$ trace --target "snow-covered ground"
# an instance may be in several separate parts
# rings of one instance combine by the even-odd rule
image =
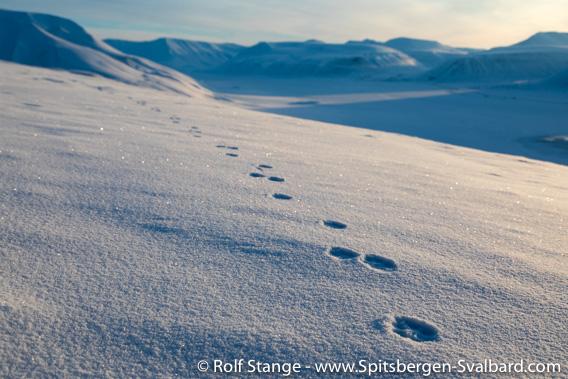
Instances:
[[[0,11],[0,192],[0,377],[202,377],[215,375],[215,360],[233,364],[235,360],[301,365],[293,376],[329,377],[315,368],[321,363],[355,363],[360,375],[369,375],[361,361],[377,370],[382,362],[451,364],[453,372],[444,376],[470,377],[487,358],[498,364],[557,364],[567,370],[568,272],[566,231],[568,167],[531,158],[566,164],[566,71],[531,85],[501,86],[365,80],[352,79],[426,69],[423,60],[467,52],[428,41],[402,39],[389,41],[409,54],[369,41],[332,45],[317,42],[260,44],[228,60],[220,46],[168,40],[164,63],[176,67],[195,52],[196,65],[226,60],[224,68],[198,77],[204,88],[192,78],[148,60],[118,51],[91,36],[75,23],[55,16]],[[565,34],[544,33],[510,48],[531,51],[564,43]],[[226,76],[231,68],[263,76]],[[446,144],[378,130],[414,135],[454,144]],[[244,377],[244,372],[231,372],[225,377]]]
[[[250,111],[231,103],[202,96],[189,97],[104,79],[0,62],[0,377],[200,377],[198,362],[205,359],[213,370],[214,360],[246,359],[272,363],[297,362],[303,366],[298,376],[329,377],[315,372],[316,362],[400,361],[405,362],[475,363],[488,359],[501,363],[557,363],[567,370],[568,270],[566,234],[568,166],[458,147],[406,136]],[[467,111],[466,101],[486,102],[489,121],[496,108],[514,103],[473,93],[432,97],[427,95],[377,104],[393,107],[444,99]],[[446,376],[472,377],[454,372]]]
[[[301,118],[416,136],[441,142],[499,153],[519,155],[568,165],[568,150],[565,144],[550,143],[549,137],[568,135],[566,124],[568,117],[568,93],[562,82],[567,77],[565,73],[542,85],[497,87],[473,85],[469,83],[446,85],[408,81],[367,81],[344,78],[318,78],[288,79],[259,77],[238,77],[223,75],[198,75],[202,85],[216,92],[218,97],[226,99],[246,108]]]

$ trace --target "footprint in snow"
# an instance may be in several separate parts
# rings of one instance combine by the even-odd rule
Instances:
[[[215,146],[218,148],[226,148],[226,146],[221,144]]]
[[[268,178],[268,180],[276,182],[283,182],[286,180],[283,178],[272,176]]]
[[[351,259],[356,258],[360,256],[360,253],[357,252],[346,248],[338,247],[333,247],[329,250],[328,254],[333,257],[340,259]]]
[[[380,256],[372,254],[364,255],[363,262],[367,267],[372,269],[384,271],[393,271],[397,270],[397,266],[394,260]]]
[[[256,178],[264,178],[265,176],[265,175],[258,173],[253,173],[255,172],[251,173],[250,172],[250,176]]]
[[[236,150],[240,149],[239,148],[235,146],[227,146],[227,149]]]
[[[267,169],[272,169],[273,167],[268,165],[262,164],[257,167],[262,170],[262,169],[266,168]]]
[[[236,157],[238,157],[238,154],[228,153],[226,153],[227,156]]]
[[[273,196],[274,198],[284,200],[288,200],[292,199],[292,196],[287,195],[278,193],[275,193]]]
[[[347,225],[343,223],[336,221],[330,220],[326,220],[322,222],[325,226],[336,229],[343,229],[347,228]]]
[[[439,333],[436,327],[423,320],[412,317],[400,316],[395,318],[392,327],[393,332],[405,338],[408,338],[414,341],[420,342],[431,341],[435,341],[439,339]]]

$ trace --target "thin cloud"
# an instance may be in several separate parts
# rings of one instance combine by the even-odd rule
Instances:
[[[323,0],[241,0],[164,0],[158,4],[153,0],[60,0],[47,2],[36,0],[2,0],[0,6],[9,9],[50,13],[75,20],[99,36],[109,37],[116,30],[116,38],[146,39],[151,36],[176,36],[181,38],[236,42],[249,45],[261,41],[304,40],[314,38],[329,42],[344,42],[348,40],[369,38],[381,41],[401,36],[436,40],[453,46],[490,47],[515,43],[539,31],[560,31],[568,25],[568,16],[563,11],[565,0],[542,0],[538,2],[521,0],[355,0],[348,3]]]

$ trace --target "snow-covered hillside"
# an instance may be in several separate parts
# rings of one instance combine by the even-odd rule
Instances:
[[[368,76],[390,75],[420,71],[423,69],[421,64],[404,53],[384,46],[362,42],[347,43],[342,45],[336,44],[327,44],[319,41],[311,40],[304,42],[288,42],[270,43],[262,42],[252,47],[243,50],[233,58],[216,70],[218,73],[279,76],[343,76],[347,75]]]
[[[245,47],[234,44],[226,43],[221,44],[168,38],[161,38],[153,41],[139,42],[111,39],[104,40],[106,43],[125,53],[143,57],[189,75],[197,71],[208,70],[217,67],[226,62]]]
[[[546,87],[547,86],[551,86],[558,87],[566,89],[568,89],[568,65],[567,68],[559,73],[555,75],[544,83]]]
[[[178,72],[145,59],[131,55],[124,54],[91,36],[80,26],[69,20],[50,15],[0,10],[0,59],[28,65],[61,69],[88,74],[96,74],[131,84],[140,85],[163,90],[171,90],[188,95],[201,96],[209,92],[201,88],[194,80]]]
[[[508,82],[524,80],[537,80],[552,76],[568,66],[568,33],[539,33],[524,41],[508,47],[501,47],[451,60],[423,74],[424,78],[441,82],[452,81],[473,82],[477,81],[500,82]]]
[[[270,363],[299,363],[300,371],[291,377],[330,377],[316,371],[317,363],[383,362],[453,364],[454,369],[443,377],[477,377],[459,371],[490,358],[495,363],[510,364],[557,363],[565,371],[568,310],[566,238],[568,167],[518,157],[488,153],[397,135],[244,110],[223,102],[130,86],[111,80],[0,62],[0,377],[206,377],[215,370],[215,360],[231,363],[239,359]],[[244,377],[241,372],[226,377]]]
[[[415,59],[427,67],[432,68],[450,59],[464,56],[472,52],[474,50],[456,48],[442,44],[438,42],[434,41],[406,38],[396,38],[383,43],[387,46],[401,51]]]

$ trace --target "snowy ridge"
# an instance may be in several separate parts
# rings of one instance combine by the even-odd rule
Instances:
[[[85,73],[92,73],[100,75],[127,83],[165,90],[171,90],[188,95],[201,96],[209,92],[200,87],[194,80],[180,73],[145,59],[122,53],[89,35],[83,28],[71,21],[59,17],[41,14],[19,12],[0,10],[0,59],[28,65],[61,69]]]
[[[469,54],[472,50],[456,48],[441,44],[435,41],[406,38],[395,38],[384,43],[385,45],[403,52],[407,54],[423,64],[426,67],[432,68],[440,64],[449,59],[460,57]]]
[[[357,75],[379,75],[415,72],[423,69],[421,64],[414,59],[403,53],[389,47],[361,42],[338,44],[327,44],[319,41],[312,40],[304,42],[286,42],[272,43],[262,42],[252,47],[243,50],[228,62],[219,67],[216,71],[220,73],[284,76],[334,76]]]
[[[329,377],[313,372],[314,362],[390,361],[472,363],[491,358],[494,362],[557,363],[565,370],[568,311],[566,238],[568,167],[511,156],[488,153],[397,135],[248,111],[205,98],[189,98],[96,77],[80,77],[64,72],[0,62],[0,273],[0,377],[213,377],[198,371],[198,361],[245,359],[271,363],[297,362],[305,366],[299,377]],[[477,375],[451,372],[444,377],[469,377]]]
[[[501,47],[451,60],[423,74],[423,78],[442,82],[447,81],[491,81],[495,82],[544,79],[559,72],[568,65],[568,33],[539,33],[534,36],[520,43],[507,47]]]
[[[125,53],[143,57],[189,75],[194,72],[214,68],[226,62],[245,47],[234,44],[226,43],[221,44],[168,38],[161,38],[153,41],[143,42],[139,42],[111,39],[104,40],[106,43]]]

